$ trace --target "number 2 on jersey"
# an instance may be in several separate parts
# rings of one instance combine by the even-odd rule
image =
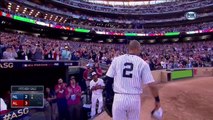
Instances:
[[[123,70],[123,77],[132,78],[133,64],[134,63],[125,63],[124,66],[125,66]]]

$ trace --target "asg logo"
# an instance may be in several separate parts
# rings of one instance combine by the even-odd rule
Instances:
[[[0,69],[13,68],[13,63],[0,63]]]
[[[189,20],[195,20],[197,18],[197,14],[194,12],[187,12],[185,15],[186,19]]]
[[[16,111],[11,112],[7,114],[2,117],[2,120],[16,120],[21,118],[27,115],[28,113],[29,115],[29,108],[23,108],[25,109],[20,109]]]

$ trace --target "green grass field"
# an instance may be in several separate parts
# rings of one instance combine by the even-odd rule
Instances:
[[[172,71],[172,75],[171,76],[172,80],[180,79],[185,78],[192,77],[193,75],[193,70],[183,70],[179,71]]]

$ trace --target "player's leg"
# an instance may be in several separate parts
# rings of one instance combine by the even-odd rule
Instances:
[[[140,97],[139,99],[137,98],[135,99],[131,99],[134,97],[131,97],[130,100],[129,99],[127,105],[128,103],[128,111],[127,112],[128,116],[127,114],[128,120],[139,120],[140,118],[141,103]]]
[[[112,114],[113,120],[127,120],[127,114],[125,100],[123,96],[118,94],[115,94],[113,102],[112,110]]]
[[[96,109],[97,97],[96,95],[92,95],[92,99],[91,112],[91,117],[94,117],[96,113]]]
[[[98,108],[98,114],[102,112],[103,106],[103,96],[101,94],[98,98],[99,103]]]

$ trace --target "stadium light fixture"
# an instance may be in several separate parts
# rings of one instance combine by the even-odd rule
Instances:
[[[27,9],[24,9],[22,13],[25,14],[25,13]]]
[[[63,18],[62,16],[59,21],[60,23],[63,19]]]
[[[58,16],[56,16],[54,20],[55,21],[57,21]]]
[[[174,42],[176,42],[180,39],[178,38],[173,38],[172,41]]]

